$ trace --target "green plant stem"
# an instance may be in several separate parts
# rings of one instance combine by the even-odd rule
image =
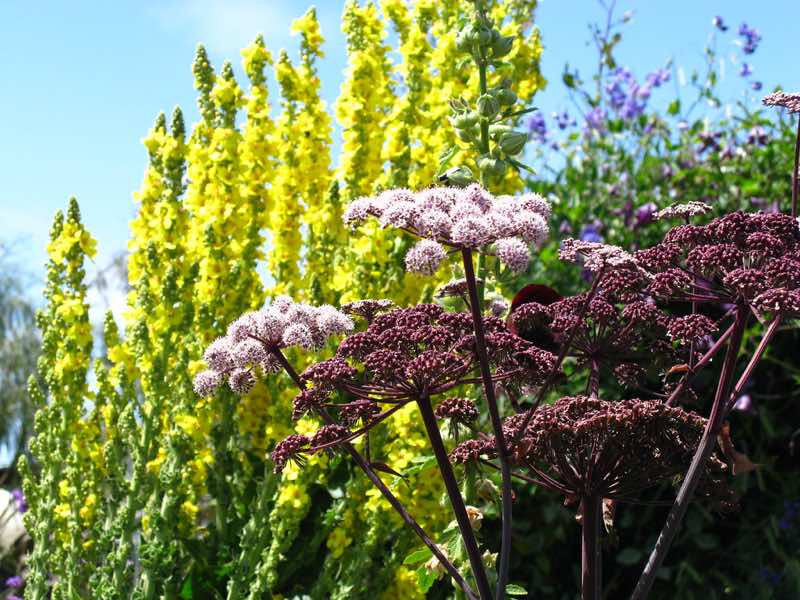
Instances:
[[[702,437],[668,517],[632,595],[630,600],[643,600],[648,597],[653,585],[656,574],[679,530],[683,518],[694,493],[699,483],[705,466],[713,451],[722,421],[730,387],[749,311],[746,305],[738,305],[736,313],[736,318],[719,379],[711,412]]]
[[[483,312],[485,295],[486,267],[486,258],[483,253],[479,253],[477,270],[478,274],[478,307],[481,313]],[[480,59],[476,62],[479,70],[479,91],[480,95],[486,94],[488,90],[487,79],[487,66],[486,61],[485,52],[482,48]],[[480,119],[480,150],[481,154],[489,154],[489,126],[488,119]],[[481,185],[488,190],[488,177],[485,171],[481,170],[480,173]]]

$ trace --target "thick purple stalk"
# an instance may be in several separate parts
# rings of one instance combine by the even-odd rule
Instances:
[[[468,287],[473,324],[475,332],[476,348],[490,418],[497,445],[501,471],[501,505],[501,544],[499,556],[498,579],[496,594],[497,600],[503,600],[509,575],[512,527],[512,505],[513,501],[512,478],[507,446],[502,429],[502,422],[497,402],[487,354],[484,330],[477,285],[472,260],[472,253],[470,249],[462,249],[462,256],[466,280]]]
[[[791,214],[793,218],[797,218],[798,192],[798,181],[800,166],[800,114],[798,117],[798,122],[795,147],[793,168],[792,177],[792,205]]]
[[[582,556],[581,573],[581,600],[600,600],[602,595],[602,555],[599,541],[600,523],[602,512],[602,498],[598,496],[583,496],[581,503],[581,515],[582,537],[581,552]]]
[[[660,567],[678,531],[689,504],[701,478],[705,466],[713,451],[721,424],[730,386],[732,380],[749,310],[746,306],[741,305],[737,308],[736,317],[716,391],[713,406],[702,437],[670,512],[630,600],[644,600],[650,593],[657,571]]]
[[[437,421],[429,398],[421,397],[417,402],[448,496],[461,533],[462,538],[476,582],[479,594],[482,600],[491,600],[492,596],[491,591],[478,546],[457,481],[439,430]]]
[[[468,600],[478,600],[478,597],[453,564],[443,553],[394,495],[382,481],[366,459],[349,443],[344,443],[343,447],[387,500],[394,509],[440,562],[450,575],[464,592]],[[280,350],[275,349],[272,353],[295,383],[300,390],[306,389],[298,374]],[[337,423],[326,409],[321,408],[319,412],[327,424]]]

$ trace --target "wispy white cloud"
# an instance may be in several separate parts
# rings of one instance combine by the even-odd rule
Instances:
[[[168,0],[148,3],[147,10],[167,31],[188,30],[212,52],[232,57],[238,56],[239,50],[251,42],[259,32],[269,39],[279,38],[283,40],[289,37],[288,25],[294,17],[299,16],[298,7],[295,3],[271,0]]]

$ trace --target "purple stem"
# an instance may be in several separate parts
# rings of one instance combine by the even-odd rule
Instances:
[[[737,308],[736,317],[716,391],[713,406],[703,434],[675,501],[630,600],[644,600],[650,593],[657,571],[660,567],[679,529],[682,520],[703,473],[704,468],[713,451],[727,401],[730,384],[732,379],[749,311],[746,306],[740,304]]]
[[[577,334],[579,326],[574,326],[570,331],[567,338],[562,346],[556,361],[547,376],[544,383],[539,390],[533,402],[521,424],[517,432],[512,439],[513,443],[519,442],[536,409],[541,402],[559,370]],[[579,312],[577,322],[582,322],[589,305],[597,291],[599,284],[603,274],[603,268],[598,273]]]
[[[795,147],[794,156],[794,160],[792,176],[792,209],[791,214],[793,218],[797,218],[798,192],[798,170],[800,170],[800,116],[798,116],[798,122]]]
[[[600,519],[602,512],[602,498],[598,496],[583,496],[581,503],[581,514],[582,536],[581,552],[582,556],[581,573],[581,600],[600,600],[602,593],[602,568],[601,551],[599,540]]]
[[[496,600],[504,600],[508,581],[510,562],[512,523],[512,507],[513,499],[512,478],[507,445],[505,439],[487,354],[486,345],[477,284],[473,266],[472,251],[466,248],[461,251],[470,300],[470,306],[475,333],[476,349],[490,418],[498,449],[498,456],[501,468],[501,528],[501,538],[496,595]]]
[[[491,591],[478,546],[455,475],[442,439],[429,397],[421,397],[417,401],[424,425],[434,453],[462,538],[476,582],[480,596],[482,600],[491,600],[492,596]]]
[[[732,391],[724,412],[725,416],[730,413],[734,406],[739,395],[749,379],[755,367],[762,357],[769,343],[776,332],[781,322],[781,317],[777,316],[772,321],[765,332],[755,352]]]
[[[349,443],[344,443],[343,447],[401,517],[439,561],[464,592],[469,600],[478,600],[478,597],[456,568],[410,514],[396,496],[392,493],[375,472],[364,457]],[[306,389],[303,382],[296,371],[279,349],[274,349],[272,353],[295,383],[300,390]],[[335,420],[326,409],[322,408],[318,410],[326,424],[336,424]]]
[[[710,349],[703,355],[678,384],[666,401],[667,406],[672,406],[676,403],[677,399],[683,391],[691,376],[693,376],[713,358],[725,342],[732,334],[735,327],[735,322],[721,335]]]

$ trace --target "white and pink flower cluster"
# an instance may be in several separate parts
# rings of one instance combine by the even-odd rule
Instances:
[[[210,396],[226,379],[233,392],[244,395],[254,387],[258,368],[265,373],[278,371],[280,367],[275,351],[289,347],[299,347],[305,349],[321,348],[329,337],[352,331],[354,324],[351,318],[330,305],[316,307],[305,303],[297,303],[287,296],[278,296],[272,303],[259,310],[245,314],[229,325],[226,336],[220,337],[210,344],[203,355],[208,369],[196,375],[193,382],[195,390],[200,396]]]
[[[406,255],[406,266],[410,271],[432,275],[448,255],[445,246],[460,249],[474,249],[494,245],[494,255],[514,271],[521,272],[527,268],[530,257],[530,246],[540,244],[547,238],[551,204],[539,194],[530,193],[515,197],[505,195],[495,197],[476,183],[465,188],[441,187],[430,188],[414,193],[406,189],[387,190],[376,197],[362,197],[351,202],[343,214],[343,221],[353,228],[371,217],[377,218],[383,228],[395,227],[422,238]]]

